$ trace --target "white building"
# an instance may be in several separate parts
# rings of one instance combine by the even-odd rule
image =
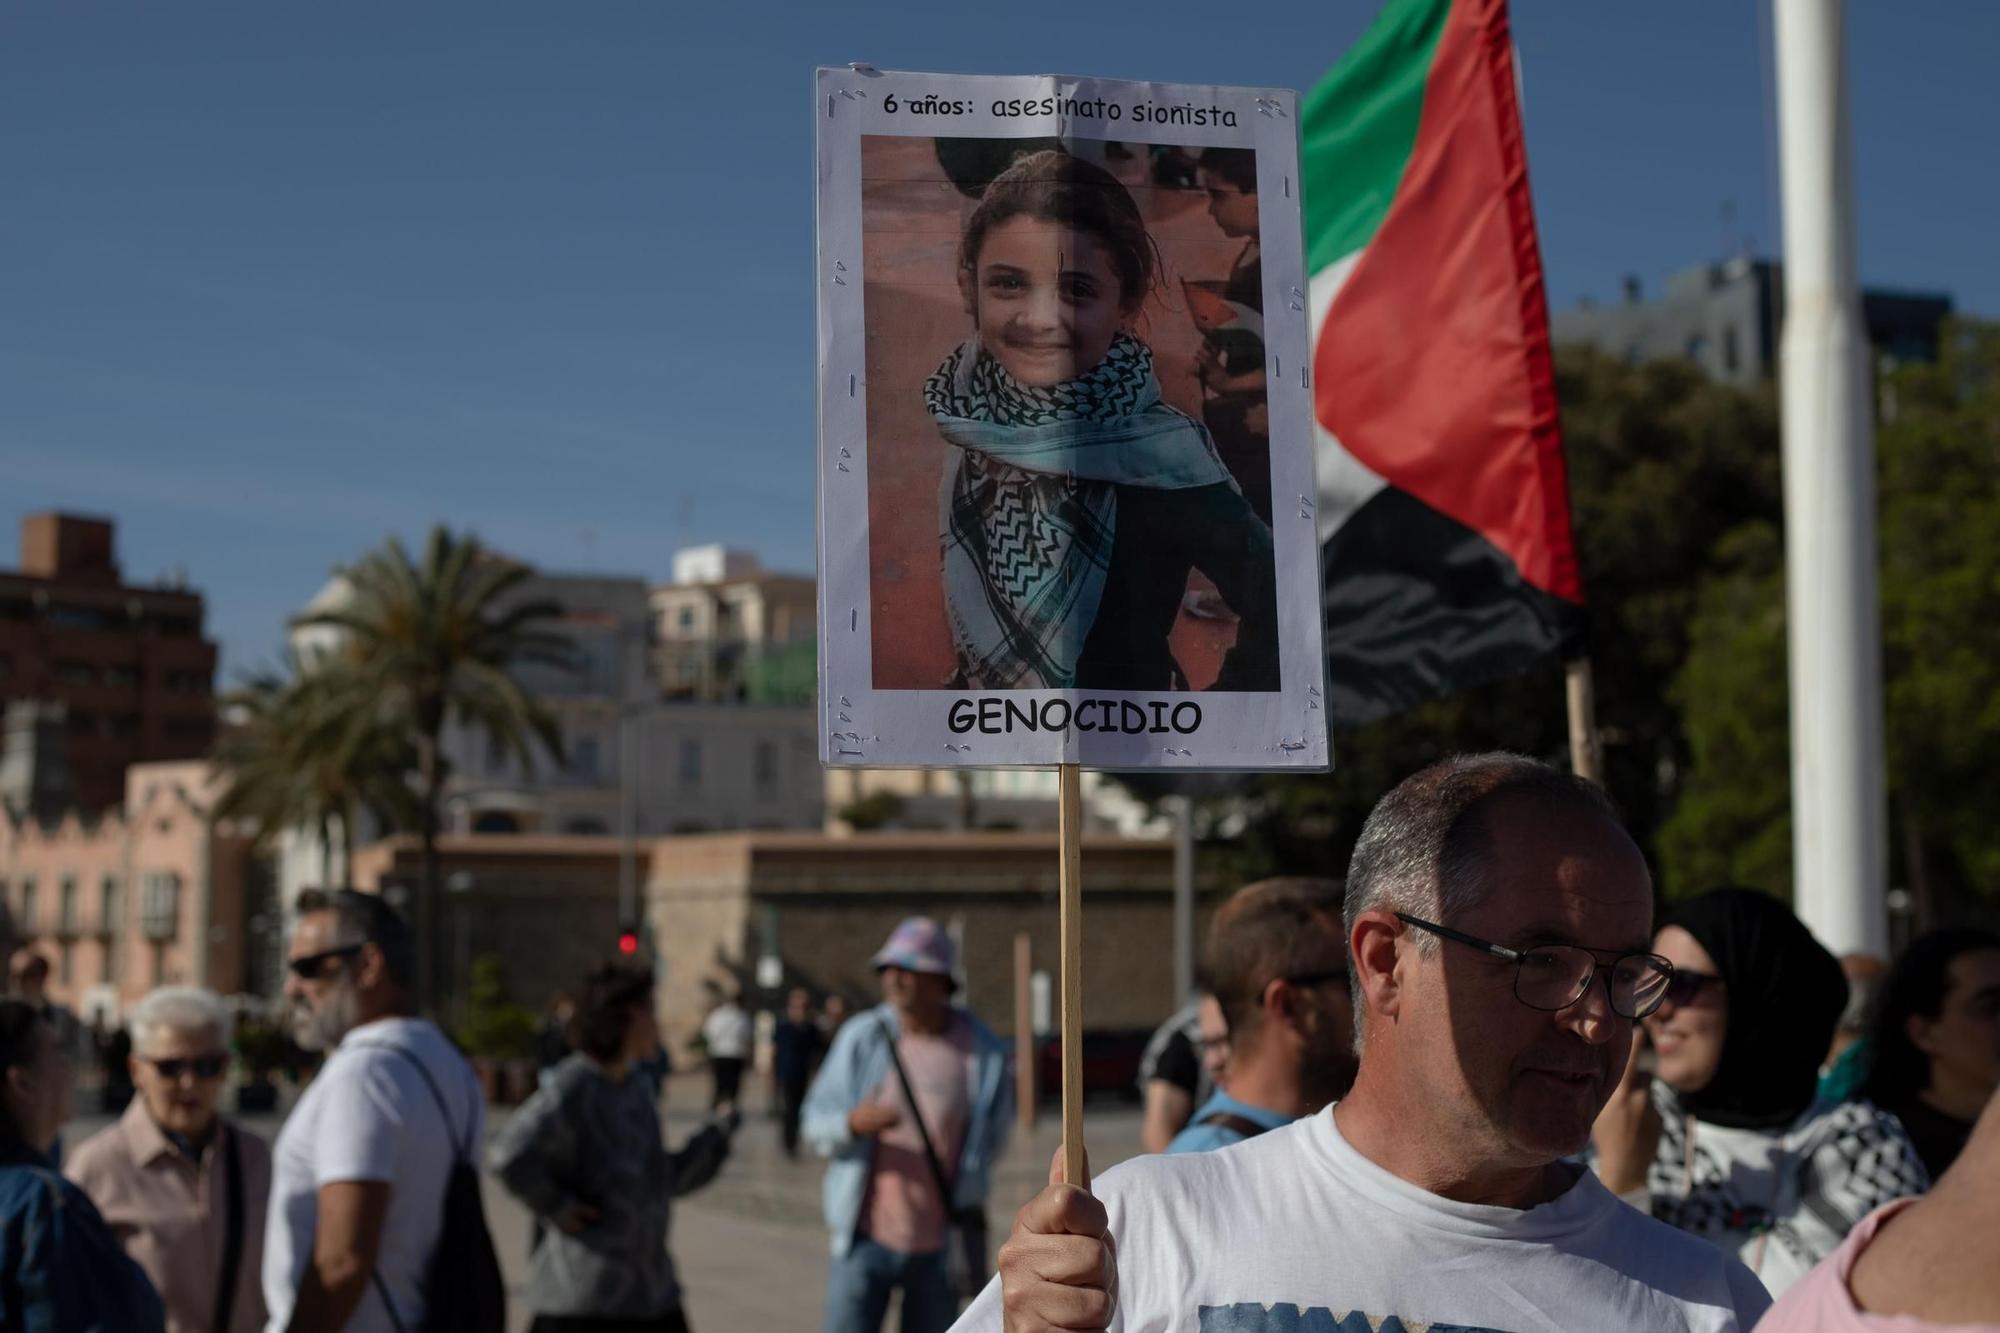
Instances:
[[[820,828],[822,793],[812,708],[662,703],[651,660],[653,610],[644,580],[587,575],[542,574],[524,582],[508,598],[511,604],[548,599],[564,608],[555,626],[576,646],[575,671],[529,664],[515,668],[514,675],[559,722],[568,762],[560,768],[538,751],[532,766],[502,752],[476,729],[448,723],[440,747],[449,766],[442,811],[445,832],[652,836],[679,831]],[[312,831],[298,830],[279,840],[279,889],[288,904],[302,888],[349,875]],[[303,662],[339,644],[340,631],[318,627],[294,631],[294,644]],[[350,594],[337,577],[308,603],[308,611],[338,604]],[[382,832],[371,825],[358,830],[357,845],[364,845]]]

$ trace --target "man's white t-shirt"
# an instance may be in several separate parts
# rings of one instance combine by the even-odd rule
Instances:
[[[713,1011],[705,1021],[702,1029],[708,1053],[712,1058],[744,1059],[749,1055],[753,1037],[753,1020],[747,1011],[735,1004],[724,1004]]]
[[[405,1328],[421,1328],[427,1313],[422,1286],[441,1229],[445,1191],[456,1148],[469,1142],[471,1160],[481,1160],[484,1100],[472,1069],[431,1022],[398,1017],[357,1027],[329,1057],[285,1122],[275,1145],[262,1274],[269,1319],[266,1333],[282,1333],[291,1318],[297,1292],[313,1252],[319,1187],[335,1182],[386,1181],[393,1185],[376,1266]],[[350,1333],[394,1333],[394,1325],[373,1280],[347,1327]],[[421,1060],[450,1111],[450,1127],[422,1074],[393,1045]]]
[[[1444,1333],[1630,1330],[1747,1333],[1771,1302],[1762,1285],[1736,1258],[1626,1206],[1585,1171],[1565,1194],[1529,1211],[1453,1202],[1403,1181],[1362,1156],[1343,1139],[1329,1110],[1229,1148],[1202,1154],[1139,1157],[1107,1173],[1093,1188],[1106,1207],[1119,1265],[1118,1309],[1111,1333]],[[1004,1317],[996,1278],[953,1328],[967,1333],[999,1333]]]

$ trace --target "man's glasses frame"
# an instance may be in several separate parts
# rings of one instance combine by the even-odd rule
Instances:
[[[1644,1019],[1660,1007],[1673,985],[1675,967],[1669,959],[1647,951],[1621,951],[1578,945],[1545,946],[1535,949],[1517,950],[1398,911],[1396,919],[1439,937],[1483,951],[1489,955],[1514,964],[1514,994],[1523,1005],[1545,1012],[1561,1012],[1584,998],[1599,971],[1606,972],[1606,994],[1614,1013],[1632,1020]],[[1529,999],[1521,993],[1524,965],[1537,955],[1549,956],[1557,949],[1612,956],[1610,963],[1593,959],[1593,969],[1561,1004],[1543,1004]],[[1630,959],[1644,959],[1660,978],[1657,991],[1645,1001],[1635,998],[1621,1007],[1618,988],[1612,984],[1620,966]]]
[[[364,948],[362,943],[344,945],[288,960],[286,966],[291,973],[302,980],[314,980],[319,976],[328,961],[355,956]]]

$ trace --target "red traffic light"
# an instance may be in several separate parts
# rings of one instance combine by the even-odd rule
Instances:
[[[638,953],[639,939],[636,931],[627,930],[621,932],[618,938],[617,947],[620,954],[629,956]]]

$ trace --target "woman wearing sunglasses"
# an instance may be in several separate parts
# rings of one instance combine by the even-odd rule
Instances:
[[[153,990],[132,1009],[127,1020],[133,1047],[130,1068],[137,1094],[120,1120],[83,1143],[67,1163],[68,1174],[94,1201],[133,1259],[144,1269],[165,1301],[167,1333],[253,1333],[266,1323],[260,1275],[271,1158],[264,1140],[223,1118],[218,1107],[228,1074],[232,1015],[218,995],[201,987],[173,986]]]
[[[1818,1103],[1818,1067],[1846,1002],[1847,984],[1839,965],[1783,902],[1755,890],[1726,887],[1691,900],[1669,915],[1655,937],[1654,950],[1675,965],[1665,998],[1646,1020],[1624,1079],[1600,1116],[1594,1134],[1598,1171],[1608,1186],[1661,1219],[1737,1253],[1776,1296],[1839,1246],[1850,1229],[1881,1204],[1926,1189],[1929,1179],[1896,1118],[1866,1102]],[[1649,1040],[1656,1057],[1652,1085],[1639,1071],[1641,1042]]]

